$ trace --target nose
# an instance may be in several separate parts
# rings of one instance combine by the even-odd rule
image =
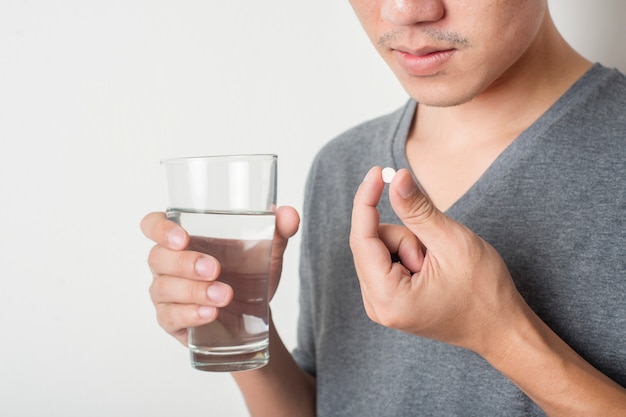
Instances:
[[[442,0],[383,0],[382,14],[382,18],[398,26],[409,26],[419,23],[439,21],[445,15],[445,9]]]

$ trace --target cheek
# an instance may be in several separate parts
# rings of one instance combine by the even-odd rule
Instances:
[[[544,3],[536,0],[526,0],[523,5],[515,6],[513,10],[507,10],[501,13],[499,18],[494,20],[494,25],[490,33],[493,42],[502,46],[507,45],[511,49],[519,51],[523,51],[527,49],[536,38],[539,31],[546,16],[547,8]],[[517,0],[516,4],[520,3]]]
[[[381,22],[379,10],[380,8],[377,4],[377,2],[372,0],[351,0],[350,4],[356,16],[360,22],[364,30],[369,33],[375,30],[375,26]]]
[[[525,2],[520,4],[519,0],[508,0],[508,3],[516,4],[503,10],[489,10],[493,13],[489,19],[485,18],[483,24],[474,26],[473,31],[470,35],[472,40],[472,47],[467,58],[475,62],[466,62],[470,67],[483,66],[494,68],[484,68],[484,72],[492,72],[504,69],[512,65],[528,51],[536,40],[545,17],[546,7],[542,7],[543,2],[536,0],[521,0]]]

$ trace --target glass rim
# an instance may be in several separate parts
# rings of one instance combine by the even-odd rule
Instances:
[[[248,160],[269,160],[278,158],[278,154],[266,153],[255,153],[253,154],[233,154],[213,155],[199,156],[181,157],[165,158],[160,160],[161,165],[169,164],[184,163],[196,161],[223,160],[234,160],[232,161],[241,160],[243,161]]]

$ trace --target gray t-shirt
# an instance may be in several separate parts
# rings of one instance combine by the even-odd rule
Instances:
[[[568,92],[505,150],[474,185],[446,213],[474,231],[500,251],[520,292],[538,315],[584,358],[621,385],[626,386],[626,101],[626,78],[620,72],[596,64]],[[401,110],[353,128],[325,146],[313,163],[306,189],[301,256],[301,307],[297,346],[293,355],[302,368],[317,377],[317,416],[385,417],[430,416],[541,416],[543,412],[504,376],[473,352],[384,327],[370,321],[365,313],[348,243],[353,194],[369,169],[375,165],[409,168],[404,149],[416,104],[410,100]],[[385,193],[379,207],[382,222],[398,224]]]

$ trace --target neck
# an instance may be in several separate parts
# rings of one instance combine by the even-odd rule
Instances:
[[[580,56],[563,40],[552,23],[551,18],[547,16],[537,38],[524,55],[489,87],[471,101],[453,107],[438,107],[419,105],[414,123],[406,145],[407,158],[417,178],[436,206],[441,210],[446,210],[471,187],[500,154],[508,146],[568,90],[590,67],[591,63]]]
[[[435,140],[440,143],[454,141],[477,145],[483,141],[497,141],[506,146],[537,119],[551,106],[591,67],[591,63],[582,57],[567,44],[555,27],[550,16],[546,14],[541,30],[533,43],[521,58],[500,77],[479,95],[469,102],[454,107],[435,107],[420,105],[411,137],[420,140]]]

